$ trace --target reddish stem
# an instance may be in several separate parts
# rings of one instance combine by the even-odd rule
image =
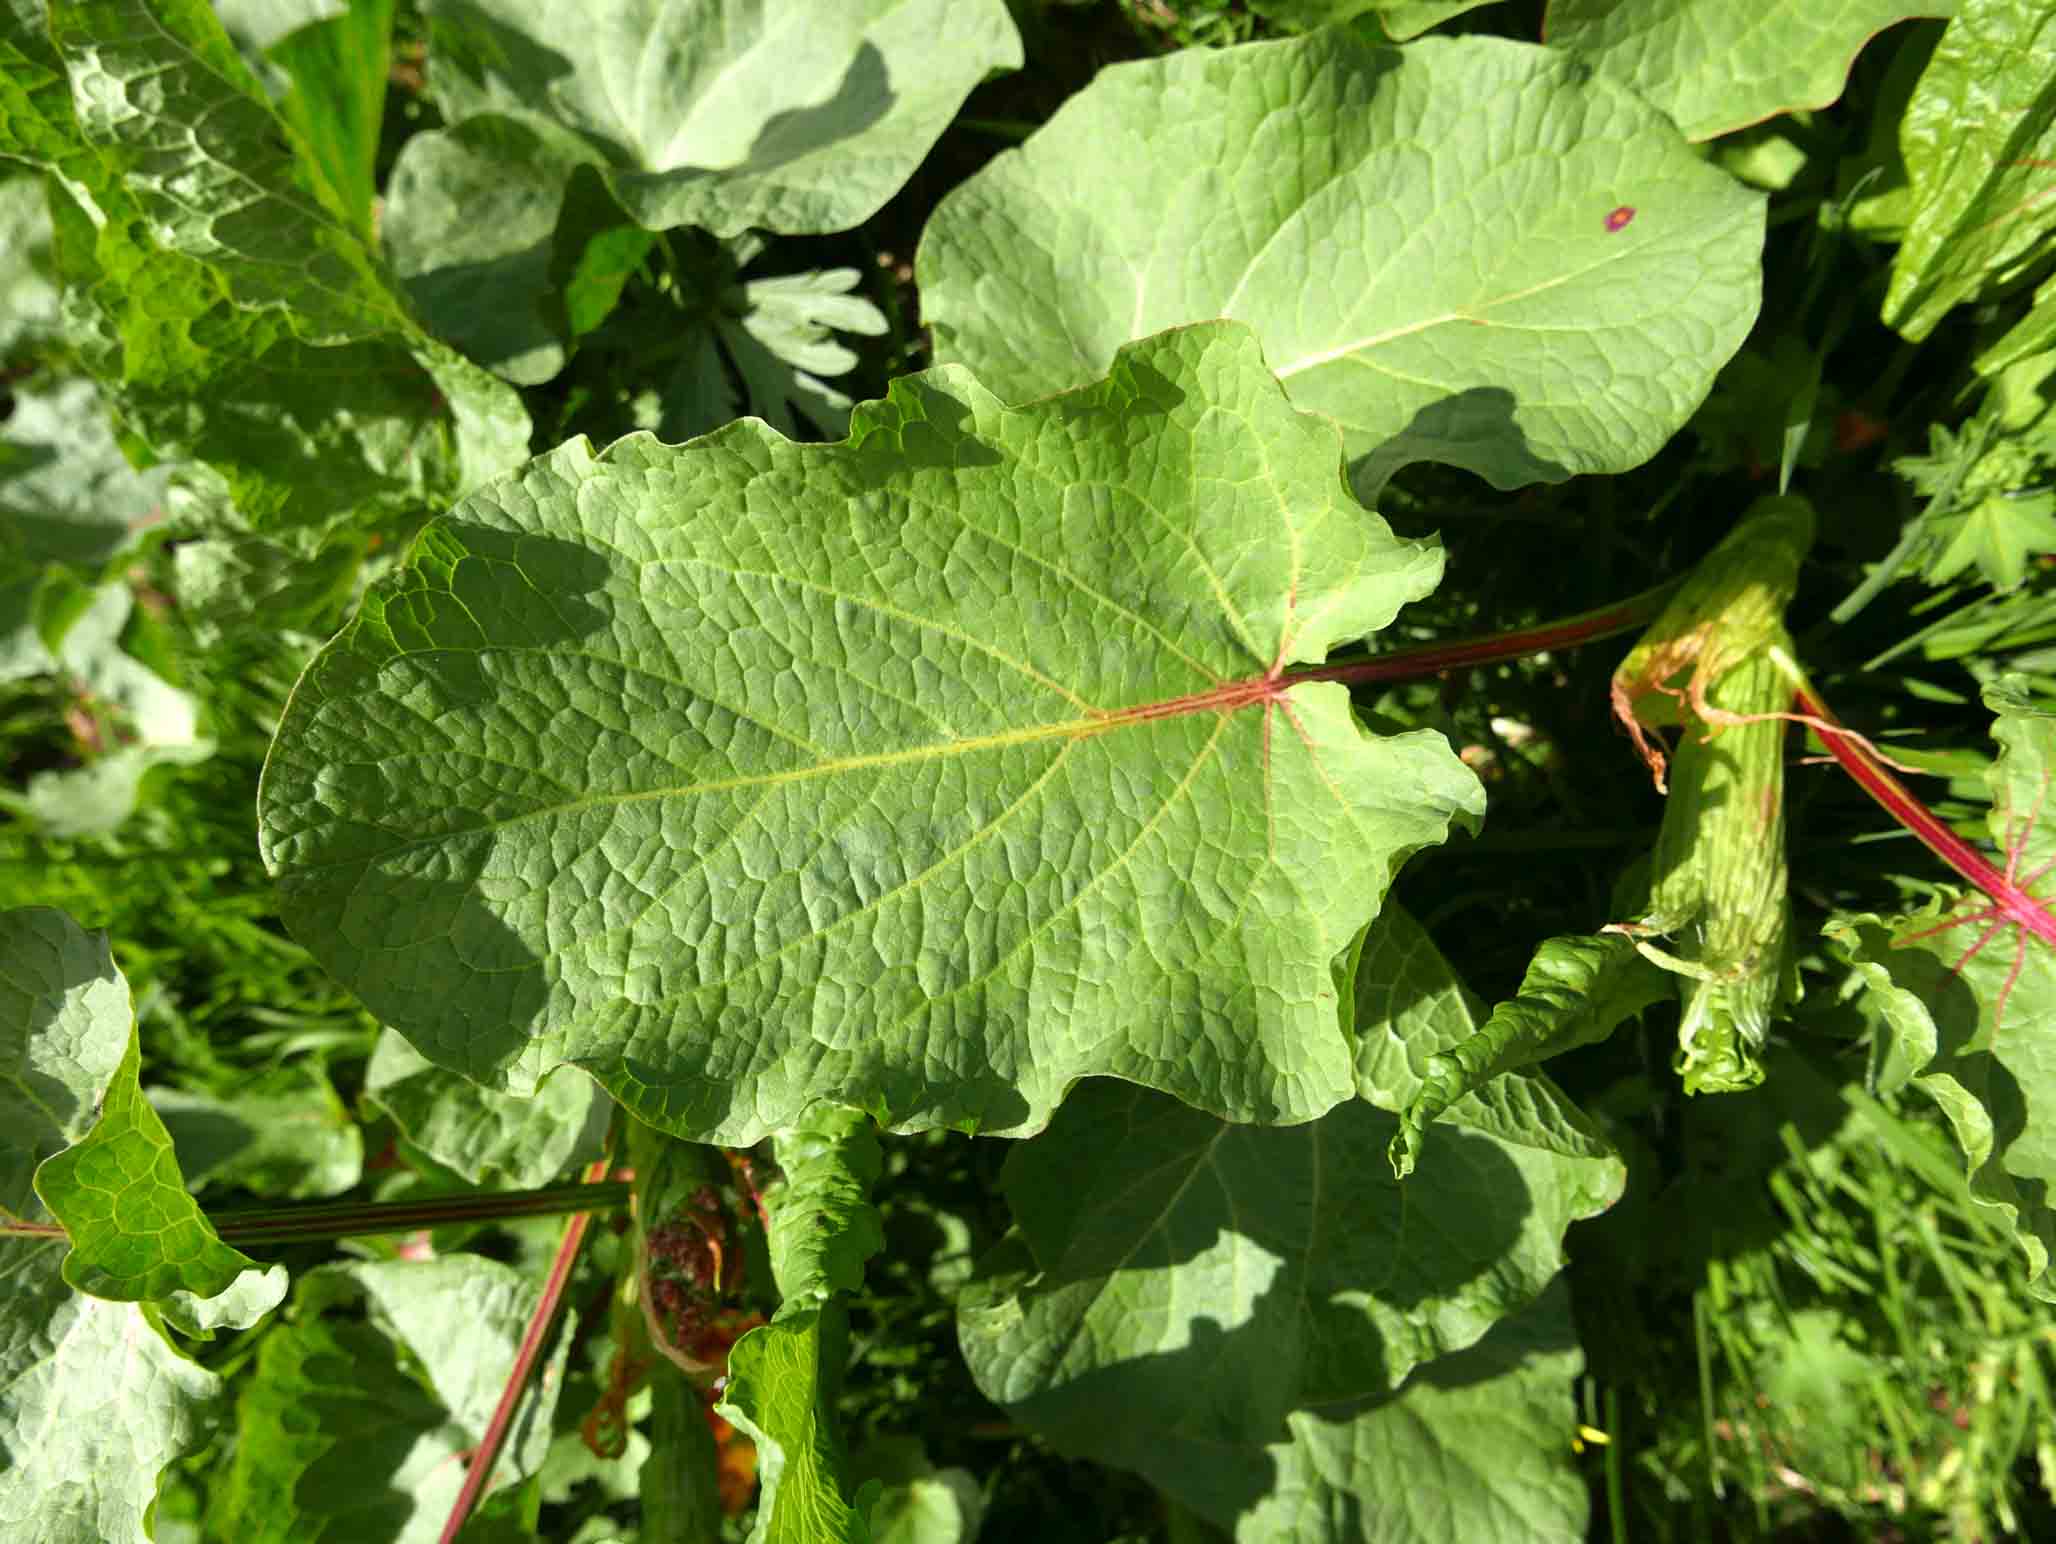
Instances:
[[[2056,917],[1943,823],[1890,772],[1861,738],[1841,728],[1838,717],[1807,685],[1795,686],[1794,699],[1797,711],[1805,716],[1840,765],[1868,794],[1947,865],[1994,900],[2006,920],[2016,922],[2050,944],[2056,946]]]
[[[1466,641],[1432,644],[1396,650],[1368,658],[1291,671],[1283,678],[1288,686],[1307,681],[1339,681],[1350,685],[1414,678],[1594,642],[1635,628],[1655,619],[1678,586],[1674,581],[1606,607],[1531,628],[1517,629]]]
[[[463,1485],[441,1532],[439,1544],[453,1544],[484,1492],[515,1413],[533,1375],[591,1220],[591,1212],[580,1212],[569,1219],[560,1245],[490,1421],[472,1458]],[[611,1161],[604,1157],[585,1168],[581,1177],[585,1184],[596,1184],[607,1177]]]

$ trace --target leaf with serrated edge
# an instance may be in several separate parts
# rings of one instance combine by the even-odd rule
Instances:
[[[1392,51],[1333,29],[1310,37],[1111,66],[1035,134],[943,198],[924,232],[915,264],[939,359],[964,362],[999,394],[1016,401],[1091,379],[1126,340],[1182,322],[1225,315],[1252,323],[1296,403],[1336,418],[1366,490],[1411,460],[1461,465],[1502,487],[1633,467],[1658,451],[1698,405],[1758,314],[1764,202],[1692,152],[1668,120],[1623,88],[1554,52],[1490,38],[1433,39]]]
[[[1841,95],[1858,51],[1876,34],[1907,18],[1945,16],[1955,8],[1952,0],[1805,0],[1804,4],[1767,4],[1765,0],[1551,0],[1544,35],[1549,45],[1590,61],[1665,111],[1695,141],[1726,134],[1785,112],[1826,107]]]
[[[749,420],[681,448],[631,436],[597,459],[576,440],[431,525],[406,571],[381,585],[295,688],[260,786],[261,835],[289,927],[384,1020],[440,1064],[523,1091],[558,1062],[575,1061],[650,1123],[705,1141],[751,1142],[827,1096],[905,1130],[953,1123],[1019,1134],[1037,1129],[1070,1082],[1095,1073],[1146,1083],[1235,1120],[1308,1120],[1351,1093],[1351,1052],[1330,967],[1377,907],[1399,861],[1481,807],[1478,783],[1432,732],[1374,738],[1356,723],[1344,687],[1290,673],[1381,627],[1439,576],[1439,549],[1399,539],[1347,497],[1332,426],[1291,409],[1244,327],[1213,323],[1127,349],[1101,385],[1009,410],[956,369],[907,378],[857,413],[849,442],[796,446]]]

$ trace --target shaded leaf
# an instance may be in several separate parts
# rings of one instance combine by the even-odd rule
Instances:
[[[1020,42],[1002,0],[856,0],[826,8],[799,0],[692,0],[654,10],[622,1],[567,7],[544,0],[445,0],[432,6],[431,94],[451,123],[492,111],[578,134],[608,158],[610,187],[625,209],[649,230],[694,224],[725,238],[752,228],[788,233],[822,233],[858,225],[898,190],[981,78],[1021,64]]]
[[[1020,401],[1094,377],[1125,341],[1178,323],[1224,315],[1250,322],[1296,403],[1339,420],[1363,490],[1415,459],[1459,465],[1503,487],[1634,466],[1653,454],[1690,415],[1758,312],[1763,201],[1696,157],[1666,120],[1620,87],[1549,51],[1484,37],[1426,40],[1403,51],[1376,48],[1341,32],[1109,67],[1018,149],[1003,154],[941,201],[922,238],[916,267],[939,358],[963,361],[999,394]]]
[[[552,1074],[527,1098],[491,1090],[425,1060],[396,1032],[382,1031],[364,1078],[366,1099],[389,1114],[411,1142],[473,1184],[497,1182],[516,1187],[539,1187],[562,1173],[580,1151],[592,1148],[594,1117],[604,1122],[607,1102],[589,1078],[568,1067]]]
[[[1501,1321],[1478,1345],[1420,1368],[1396,1396],[1364,1407],[1300,1412],[1289,1418],[1290,1439],[1256,1454],[1217,1455],[1181,1474],[1181,1500],[1232,1533],[1238,1544],[1286,1539],[1305,1544],[1572,1544],[1587,1538],[1588,1492],[1569,1449],[1575,1414],[1572,1386],[1583,1365],[1566,1289],[1560,1283],[1530,1308]],[[1240,1498],[1258,1484],[1263,1498],[1247,1505]]]
[[[1149,1083],[1237,1119],[1303,1120],[1348,1096],[1354,1081],[1331,971],[1405,857],[1478,808],[1478,786],[1437,735],[1366,736],[1341,686],[1288,674],[1380,626],[1435,582],[1440,552],[1395,538],[1341,487],[1332,427],[1291,410],[1242,327],[1186,328],[1127,350],[1102,385],[1010,411],[954,369],[910,378],[859,412],[845,445],[795,446],[749,420],[683,448],[632,436],[596,458],[576,440],[440,521],[300,681],[259,791],[262,839],[293,932],[377,1014],[439,1063],[523,1092],[556,1062],[574,1059],[645,1120],[704,1141],[747,1142],[830,1096],[898,1125],[1036,1130],[1070,1081],[1097,1072]]]
[[[1803,6],[1768,9],[1758,0],[1550,0],[1545,29],[1548,44],[1588,60],[1666,112],[1691,140],[1704,140],[1752,125],[1781,113],[1826,107],[1840,97],[1858,51],[1881,30],[1908,18],[1944,16],[1955,10],[1954,0],[1811,0]]]
[[[1476,1342],[1497,1321],[1535,1298],[1563,1265],[1563,1230],[1617,1197],[1624,1171],[1611,1155],[1575,1159],[1448,1125],[1432,1129],[1418,1173],[1402,1188],[1382,1159],[1399,1122],[1359,1101],[1295,1128],[1234,1127],[1149,1092],[1098,1080],[1074,1090],[1047,1132],[1010,1153],[1002,1181],[1018,1229],[981,1263],[979,1277],[959,1300],[959,1337],[979,1389],[1064,1452],[1136,1469],[1182,1498],[1215,1452],[1282,1442],[1290,1412],[1395,1391],[1417,1365]]]
[[[181,1172],[193,1190],[230,1185],[267,1198],[296,1199],[331,1197],[353,1187],[363,1175],[363,1133],[319,1067],[303,1060],[259,1077],[255,1085],[225,1098],[170,1087],[145,1090],[172,1140]]]
[[[236,1443],[226,1477],[214,1492],[207,1536],[281,1544],[317,1539],[347,1540],[354,1544],[433,1544],[464,1478],[463,1456],[476,1447],[504,1383],[540,1288],[514,1268],[470,1254],[427,1261],[366,1263],[324,1270],[308,1276],[296,1299],[296,1317],[263,1337],[253,1373],[238,1386]],[[501,1481],[535,1472],[548,1446],[565,1340],[554,1362],[535,1382],[502,1451]],[[361,1296],[371,1310],[371,1322],[328,1311]]]

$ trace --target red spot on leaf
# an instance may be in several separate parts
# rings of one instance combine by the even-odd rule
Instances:
[[[1637,211],[1634,206],[1624,204],[1613,209],[1607,216],[1605,220],[1606,229],[1611,233],[1617,233],[1623,229],[1635,218]]]

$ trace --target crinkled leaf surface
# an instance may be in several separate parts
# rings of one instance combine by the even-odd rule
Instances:
[[[1018,401],[1093,378],[1123,342],[1180,322],[1223,316],[1249,321],[1295,402],[1338,419],[1364,489],[1413,459],[1461,465],[1503,487],[1634,466],[1656,452],[1700,402],[1758,313],[1763,201],[1696,157],[1668,121],[1625,89],[1550,51],[1483,37],[1427,40],[1398,52],[1334,30],[1306,37],[1107,68],[1019,149],[1005,153],[942,200],[922,237],[916,267],[939,358],[968,363],[991,389]]]
[[[31,1183],[38,1164],[86,1136],[128,1050],[133,1030],[129,987],[114,964],[105,933],[87,933],[55,908],[31,907],[0,913],[0,1210],[18,1217],[41,1214]]]
[[[224,1386],[219,1378],[175,1352],[136,1304],[103,1301],[73,1291],[59,1271],[63,1245],[8,1240],[0,1251],[0,1536],[43,1544],[142,1544],[151,1537],[144,1524],[164,1467],[204,1442]]]
[[[1046,1132],[1010,1154],[1002,1180],[1018,1229],[981,1263],[979,1277],[959,1300],[959,1339],[980,1389],[1063,1451],[1136,1469],[1170,1489],[1215,1449],[1279,1443],[1291,1411],[1392,1392],[1417,1365],[1476,1342],[1496,1321],[1534,1299],[1561,1268],[1563,1230],[1617,1197],[1624,1171],[1612,1156],[1572,1158],[1448,1124],[1431,1129],[1418,1173],[1402,1188],[1383,1159],[1398,1120],[1358,1100],[1298,1128],[1235,1127],[1147,1091],[1098,1080],[1075,1090]]]
[[[2039,0],[1962,0],[1915,91],[1900,127],[1900,144],[1911,186],[1911,215],[1894,263],[1882,317],[1910,339],[1921,340],[1950,308],[2011,280],[2035,257],[2056,217],[2048,169],[2056,158],[2056,11]]]
[[[827,8],[804,0],[684,0],[656,7],[625,0],[567,6],[547,0],[447,0],[432,6],[431,93],[452,123],[486,111],[526,116],[578,134],[604,153],[613,169],[608,181],[625,209],[650,230],[692,224],[726,237],[753,228],[789,233],[840,231],[863,221],[903,184],[974,86],[989,72],[1019,67],[1021,47],[1003,0],[851,0]]]
[[[836,1296],[861,1286],[864,1262],[885,1243],[878,1216],[868,1197],[882,1166],[875,1132],[868,1118],[842,1106],[820,1105],[792,1130],[779,1134],[774,1149],[784,1181],[766,1192],[767,1240],[782,1301],[774,1320],[747,1333],[731,1350],[720,1413],[757,1443],[761,1490],[751,1544],[866,1544],[871,1535],[844,1482],[844,1453],[833,1415],[837,1384],[846,1354],[846,1309]]]
[[[2000,929],[1968,956],[1991,924],[1980,916],[1990,902],[1974,892],[1956,908],[1959,924],[1937,933],[1935,915],[1844,917],[1828,928],[1872,994],[1885,1034],[1875,1054],[1882,1084],[1889,1089],[1911,1079],[1944,1111],[1963,1151],[1974,1197],[2004,1218],[2024,1250],[2036,1295],[2056,1300],[2048,1268],[2056,1241],[2056,1011],[2056,950],[2012,927]],[[1984,691],[2003,750],[1988,775],[1993,792],[1992,835],[2023,878],[2056,858],[2056,834],[2046,803],[2056,758],[2056,717],[2033,707],[2015,685],[2001,680]]]
[[[564,1171],[580,1148],[590,1147],[595,1116],[603,1126],[609,1104],[589,1078],[569,1067],[551,1074],[529,1098],[492,1090],[427,1061],[390,1028],[381,1034],[365,1075],[365,1097],[391,1116],[408,1138],[437,1161],[476,1184],[496,1183],[516,1187],[539,1187]]]
[[[470,1254],[428,1261],[366,1263],[317,1272],[299,1291],[295,1321],[272,1330],[261,1340],[254,1372],[238,1389],[235,1453],[227,1477],[216,1490],[207,1536],[284,1544],[319,1538],[366,1544],[433,1544],[464,1478],[463,1455],[476,1447],[510,1367],[539,1286],[514,1268]],[[502,1481],[535,1472],[548,1445],[566,1338],[516,1417],[497,1474]],[[370,1322],[327,1310],[361,1299],[370,1309]]]
[[[956,369],[909,378],[858,411],[848,443],[796,446],[749,420],[682,448],[632,436],[597,458],[578,440],[456,508],[302,678],[276,737],[260,794],[261,835],[291,929],[384,1020],[436,1062],[519,1089],[573,1059],[646,1120],[703,1140],[749,1142],[828,1096],[900,1125],[1036,1130],[1070,1081],[1098,1072],[1158,1087],[1235,1120],[1305,1120],[1349,1096],[1355,1080],[1330,966],[1377,907],[1397,862],[1479,808],[1477,782],[1432,733],[1373,738],[1357,725],[1343,687],[1290,674],[1383,625],[1436,580],[1440,551],[1398,539],[1347,497],[1333,427],[1290,408],[1244,327],[1185,328],[1126,350],[1100,385],[1010,410]]]
[[[1784,112],[1826,107],[1840,96],[1857,53],[1879,31],[1907,18],[1944,16],[1956,9],[1952,0],[1550,0],[1544,35],[1549,45],[1588,60],[1665,111],[1691,140],[1704,140],[1754,124]]]
[[[336,196],[272,108],[207,7],[198,0],[56,0],[47,39],[12,11],[0,12],[0,55],[17,90],[0,114],[0,151],[58,172],[71,192],[56,211],[59,269],[73,288],[67,300],[68,330],[128,428],[165,460],[199,460],[225,480],[245,521],[275,525],[321,523],[379,501],[404,503],[449,493],[509,466],[526,451],[527,418],[509,390],[419,332],[385,283],[361,231],[328,202]]]
[[[1290,1439],[1262,1450],[1207,1455],[1182,1470],[1174,1494],[1245,1544],[1289,1539],[1302,1544],[1573,1544],[1586,1538],[1590,1498],[1567,1441],[1575,1419],[1573,1384],[1583,1366],[1567,1290],[1560,1281],[1535,1304],[1498,1324],[1479,1344],[1420,1368],[1397,1396],[1364,1405],[1299,1412],[1289,1418]]]
[[[153,1300],[181,1291],[211,1299],[257,1264],[220,1240],[187,1191],[164,1125],[142,1094],[138,1079],[140,1049],[132,1031],[127,1050],[104,1094],[99,1118],[86,1138],[43,1162],[34,1179],[37,1193],[71,1238],[72,1249],[63,1266],[67,1282],[95,1296],[124,1301]]]

